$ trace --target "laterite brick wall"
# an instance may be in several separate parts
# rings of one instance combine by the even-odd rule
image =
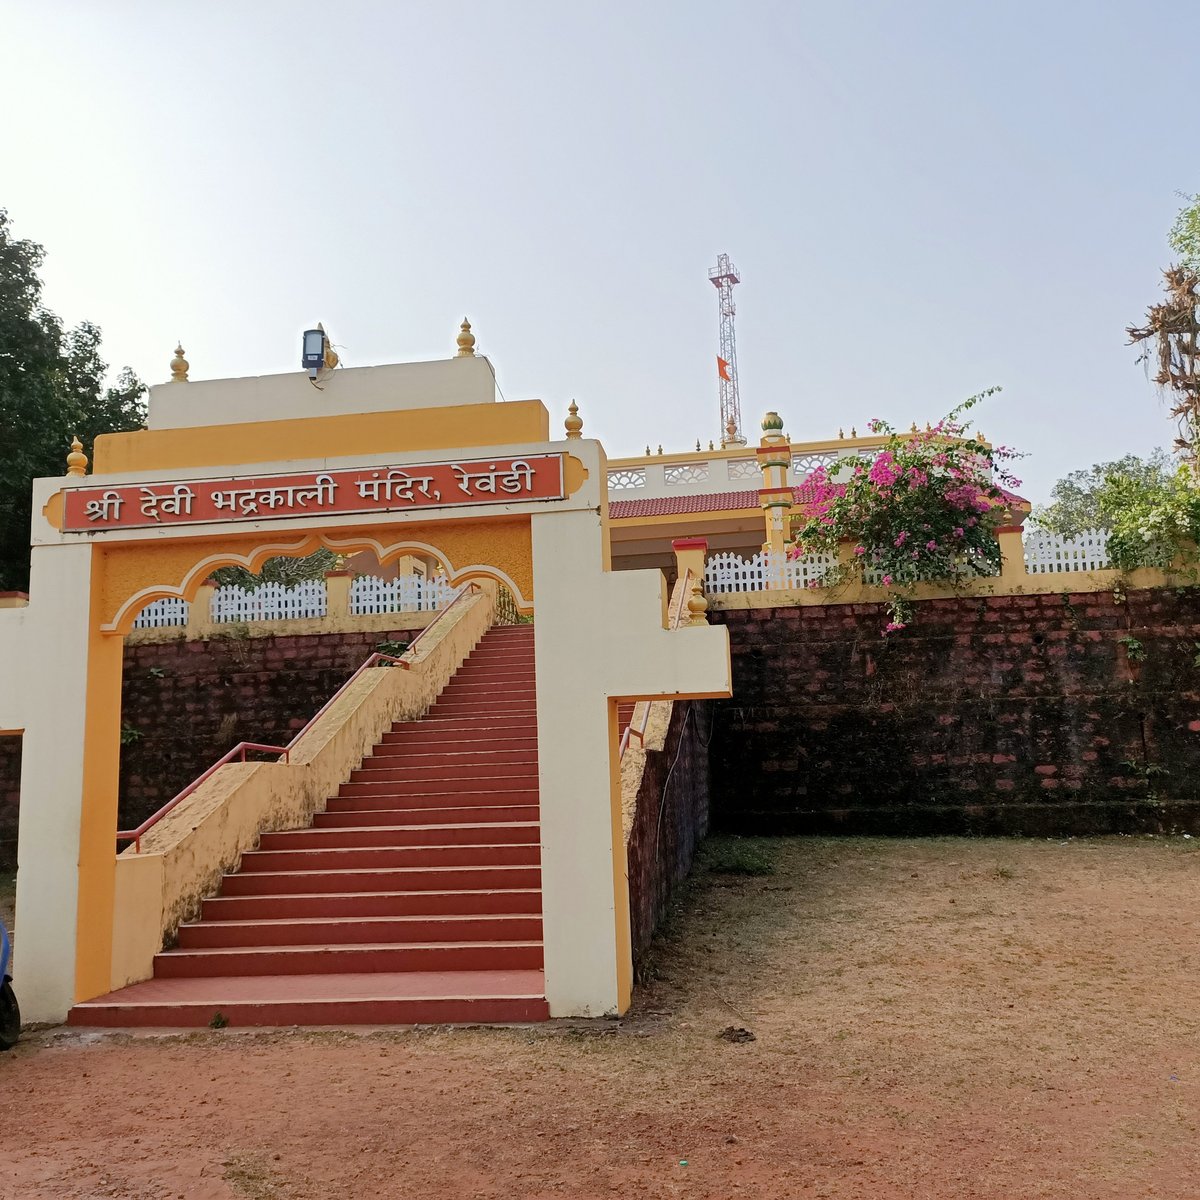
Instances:
[[[662,751],[648,750],[632,827],[626,846],[628,869],[633,957],[636,971],[668,903],[675,885],[690,872],[698,847],[708,828],[710,800],[707,742],[711,724],[711,708],[707,702],[675,702]]]
[[[1131,592],[1123,602],[1109,593],[952,599],[918,603],[911,627],[885,640],[880,632],[886,619],[879,605],[847,605],[718,612],[732,639],[734,697],[713,703],[713,826],[733,831],[900,834],[985,833],[1044,835],[1200,829],[1200,588]]]

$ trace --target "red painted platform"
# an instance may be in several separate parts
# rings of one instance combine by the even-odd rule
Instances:
[[[307,829],[267,833],[202,908],[200,921],[181,927],[176,946],[156,956],[154,978],[74,1007],[68,1021],[77,1026],[195,1027],[208,1025],[217,1012],[231,1026],[535,1021],[548,1018],[543,977],[536,713],[532,626],[489,630],[422,721],[397,722]]]

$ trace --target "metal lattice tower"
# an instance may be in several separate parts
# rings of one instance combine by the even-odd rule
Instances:
[[[709,279],[718,290],[720,319],[720,350],[718,366],[720,397],[721,443],[724,447],[746,445],[746,439],[742,433],[734,319],[736,311],[732,288],[740,281],[738,271],[726,253],[718,256],[717,266],[709,271]]]

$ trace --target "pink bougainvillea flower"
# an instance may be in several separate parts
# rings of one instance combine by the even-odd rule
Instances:
[[[894,541],[894,547],[899,547],[903,546],[909,535],[906,530],[901,530]]]
[[[953,533],[956,538],[960,538],[964,537],[964,529],[961,527],[956,527],[953,531]]]
[[[854,553],[856,556],[860,556],[866,553],[866,549],[863,545],[859,545],[854,548]]]
[[[931,551],[938,550],[938,544],[935,540],[931,540],[926,543],[926,549]]]
[[[882,578],[882,582],[883,586],[891,586],[893,582],[893,577],[889,574],[885,574]]]

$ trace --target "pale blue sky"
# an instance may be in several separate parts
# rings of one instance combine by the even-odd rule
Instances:
[[[879,414],[900,424],[936,418],[960,398],[995,383],[1006,389],[978,418],[986,435],[1033,452],[1018,471],[1036,499],[1065,471],[1170,441],[1171,429],[1122,332],[1155,297],[1178,191],[1200,191],[1200,162],[1194,149],[1200,6],[1192,2],[909,2],[475,3],[82,2],[11,0],[0,11],[0,103],[8,114],[0,193],[18,232],[47,246],[47,302],[71,322],[86,316],[102,325],[108,359],[157,383],[181,337],[197,378],[297,369],[300,330],[322,319],[351,366],[449,355],[459,319],[467,313],[509,399],[541,397],[560,421],[570,397],[613,456],[658,443],[675,450],[718,436],[716,296],[705,275],[721,250],[739,264],[738,336],[743,412],[751,432],[765,409],[779,409],[793,437],[823,437]]]

